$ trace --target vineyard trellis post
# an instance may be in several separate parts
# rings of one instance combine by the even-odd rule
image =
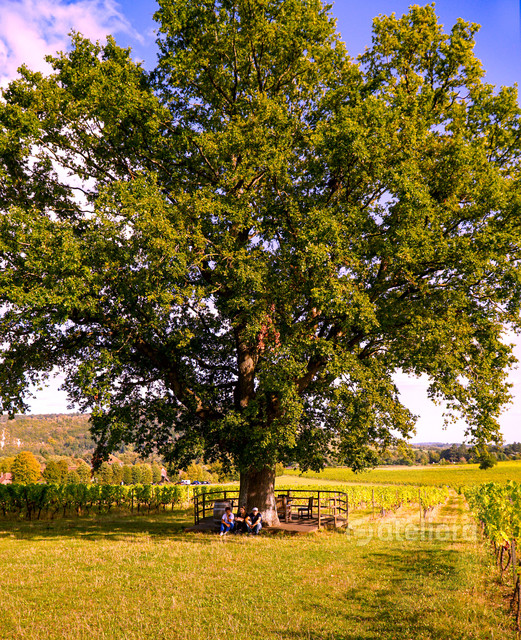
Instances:
[[[512,538],[511,543],[511,558],[513,575],[513,579],[514,585],[516,584],[517,580],[517,557],[516,540]]]

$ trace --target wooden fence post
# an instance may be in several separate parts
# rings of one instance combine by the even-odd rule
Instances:
[[[321,506],[320,491],[318,491],[318,527],[319,531],[321,527]]]
[[[516,541],[514,538],[511,542],[511,558],[513,573],[513,579],[514,585],[516,585],[517,579],[517,564],[516,545]]]
[[[519,577],[518,576],[516,585],[517,593],[517,604],[516,623],[517,631],[521,630],[520,629],[521,615],[521,582]]]

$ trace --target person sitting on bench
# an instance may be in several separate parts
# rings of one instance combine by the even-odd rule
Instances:
[[[257,507],[254,507],[249,517],[250,522],[248,523],[247,522],[248,532],[254,535],[258,535],[262,527],[262,516]]]
[[[234,516],[231,507],[227,506],[221,520],[220,532],[220,536],[226,535],[228,533],[233,531],[234,527]]]

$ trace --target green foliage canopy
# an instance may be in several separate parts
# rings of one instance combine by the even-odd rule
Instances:
[[[152,480],[152,484],[157,484],[161,482],[162,475],[161,471],[161,467],[156,463],[151,464]]]
[[[110,485],[114,483],[112,465],[105,461],[100,464],[98,475],[98,481],[105,485]]]
[[[31,452],[23,451],[16,455],[12,464],[11,471],[14,483],[24,484],[37,482],[40,479],[41,471],[40,465],[34,455]]]
[[[122,476],[124,484],[129,485],[133,483],[133,471],[132,473],[133,467],[130,465],[124,465],[122,469],[123,473],[123,476]]]
[[[336,32],[330,9],[317,0],[201,0],[159,0],[159,65],[149,74],[110,38],[104,47],[74,35],[71,51],[50,60],[55,71],[47,77],[23,67],[0,103],[0,262],[1,407],[8,413],[26,410],[26,389],[60,367],[67,372],[66,390],[83,411],[90,410],[100,458],[123,443],[134,443],[144,455],[155,449],[184,465],[198,455],[236,465],[241,471],[291,460],[317,470],[331,454],[358,469],[376,460],[372,445],[388,445],[412,432],[414,420],[402,403],[392,377],[396,371],[429,375],[431,397],[447,401],[451,412],[467,420],[469,436],[480,443],[500,438],[496,416],[509,397],[505,370],[513,361],[510,347],[500,339],[505,327],[518,329],[519,301],[520,112],[515,88],[496,89],[483,81],[483,68],[472,52],[477,27],[460,21],[444,34],[432,7],[413,7],[406,16],[376,18],[372,47],[357,61],[350,59]]]
[[[91,470],[89,466],[85,462],[81,462],[75,470],[75,471],[80,479],[80,482],[87,483],[91,481]]]
[[[47,462],[46,466],[42,474],[43,478],[47,483],[51,483],[58,484],[63,481],[61,469],[58,466],[56,461],[52,460]]]

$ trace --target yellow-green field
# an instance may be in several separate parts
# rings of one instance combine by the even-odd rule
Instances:
[[[213,534],[182,533],[182,527],[191,521],[188,511],[154,516],[107,517],[27,523],[0,522],[0,560],[2,567],[1,637],[12,640],[211,640],[222,638],[261,640],[458,640],[477,639],[514,640],[513,626],[488,553],[472,525],[462,497],[452,492],[449,502],[435,510],[420,528],[416,509],[403,508],[394,517],[372,520],[366,512],[355,513],[350,534],[330,532],[295,537],[280,535],[220,538]]]
[[[437,466],[439,465],[410,467],[400,466],[380,467],[370,471],[355,473],[349,468],[328,468],[319,473],[309,472],[302,474],[302,478],[323,481],[360,483],[434,485],[445,485],[456,487],[481,484],[485,482],[505,482],[509,480],[521,481],[521,461],[507,461],[498,463],[493,469],[481,470],[477,464]],[[300,471],[286,471],[285,473],[294,477],[300,477]]]

